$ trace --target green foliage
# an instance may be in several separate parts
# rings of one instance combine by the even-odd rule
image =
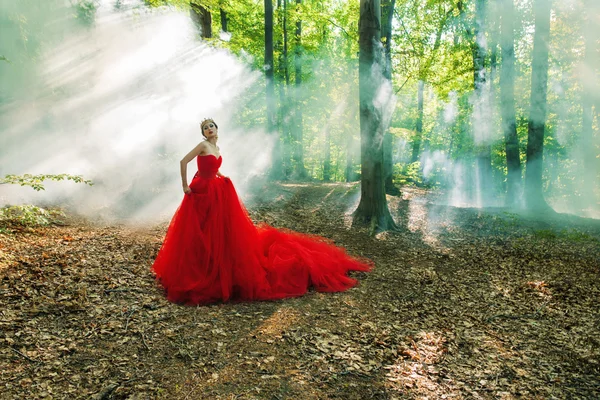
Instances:
[[[533,232],[533,236],[538,239],[543,239],[547,240],[556,239],[558,236],[556,232],[554,230],[550,229],[541,229]]]
[[[408,185],[423,186],[423,178],[421,172],[421,163],[417,161],[418,162],[404,164],[398,163],[394,164],[393,169],[393,176],[394,184],[401,186]]]
[[[19,205],[17,206],[7,206],[0,209],[0,225],[16,225],[29,227],[44,226],[57,222],[58,218],[66,216],[62,211],[45,209],[34,205]]]
[[[585,232],[581,231],[577,229],[572,228],[570,229],[563,229],[561,230],[545,229],[536,230],[533,232],[533,236],[538,239],[548,240],[563,239],[573,242],[597,241],[598,239]]]
[[[28,186],[37,191],[45,190],[43,182],[47,180],[57,181],[68,180],[78,183],[82,183],[91,186],[93,185],[92,181],[84,179],[81,175],[60,174],[56,175],[48,174],[33,175],[29,174],[24,175],[5,175],[5,177],[0,179],[0,184],[16,184],[22,186]]]
[[[90,26],[94,24],[97,10],[99,6],[99,0],[78,0],[73,6],[75,11],[76,17],[84,26]]]
[[[285,158],[284,167],[289,169],[296,140],[294,136],[294,109],[302,109],[304,164],[312,178],[322,179],[324,163],[329,159],[331,180],[344,180],[349,159],[349,171],[359,169],[359,151],[358,84],[357,73],[359,2],[340,0],[311,0],[279,2],[274,0],[274,23],[276,95],[279,107],[278,128]],[[397,103],[392,115],[392,133],[401,145],[394,148],[394,178],[396,183],[435,187],[443,185],[444,170],[431,171],[425,180],[420,163],[408,164],[407,158],[414,140],[417,117],[417,87],[420,80],[425,82],[423,125],[421,151],[442,152],[448,160],[462,160],[467,164],[475,158],[476,146],[473,139],[473,27],[475,3],[456,0],[397,0],[393,21],[392,43],[393,89],[397,96]],[[582,118],[581,96],[584,89],[581,65],[586,50],[582,27],[587,17],[582,2],[554,2],[551,32],[548,95],[548,114],[544,152],[544,189],[560,198],[583,197],[580,173],[584,162],[574,154],[581,144]],[[60,0],[21,0],[5,3],[0,20],[6,40],[0,58],[0,81],[7,96],[16,87],[24,87],[44,52],[57,37],[45,34],[45,25],[51,21],[64,20],[64,2]],[[261,0],[143,0],[150,7],[174,7],[185,10],[192,4],[200,5],[211,11],[214,36],[210,44],[228,49],[261,74],[264,66],[264,8]],[[534,27],[533,0],[515,1],[515,104],[521,160],[525,164],[530,93],[531,61]],[[486,82],[491,90],[490,103],[493,108],[491,128],[492,167],[499,189],[503,190],[507,170],[501,119],[496,111],[499,103],[501,56],[498,45],[498,13],[494,2],[486,2],[490,8],[485,28],[488,51],[486,62]],[[235,113],[235,123],[250,130],[265,124],[265,104],[264,81],[258,79],[242,96],[240,110]],[[71,0],[67,15],[90,26],[94,22],[99,0]],[[6,176],[0,183],[15,183],[41,190],[41,180],[34,178],[20,180]],[[221,28],[220,10],[227,15],[229,39],[220,41],[218,33]],[[302,90],[298,95],[294,83],[297,65],[301,66]],[[297,48],[295,33],[297,21],[302,25],[301,45]],[[286,21],[288,52],[284,58],[284,16]],[[496,71],[491,69],[491,53],[496,50]],[[598,119],[594,123],[594,143],[598,143]]]

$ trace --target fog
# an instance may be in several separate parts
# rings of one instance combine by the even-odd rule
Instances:
[[[272,138],[261,130],[244,131],[232,121],[242,106],[244,92],[254,85],[261,85],[262,76],[226,51],[209,46],[197,39],[197,31],[186,14],[172,9],[149,9],[135,1],[121,1],[118,9],[113,1],[101,1],[92,27],[80,27],[68,14],[73,11],[66,7],[54,9],[54,19],[40,25],[36,37],[44,37],[44,50],[33,68],[19,71],[17,62],[2,63],[0,71],[3,83],[15,80],[19,83],[4,92],[0,112],[0,174],[77,174],[95,182],[93,187],[68,182],[48,183],[45,191],[38,193],[29,188],[3,184],[0,199],[1,204],[33,203],[66,205],[87,216],[139,221],[158,220],[172,214],[183,196],[179,175],[179,160],[202,140],[199,124],[203,118],[213,117],[219,126],[219,144],[224,159],[221,171],[232,178],[242,195],[253,176],[262,175],[270,163]],[[21,9],[13,3],[1,2],[1,13],[19,12],[29,20],[42,20],[45,10],[22,3]],[[16,39],[9,32],[0,39],[3,45]],[[22,55],[14,51],[4,56],[15,60]],[[188,178],[192,177],[196,167],[192,161],[189,166]]]

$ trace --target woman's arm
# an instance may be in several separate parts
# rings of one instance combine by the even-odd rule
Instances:
[[[184,193],[187,194],[191,192],[191,190],[188,185],[187,176],[187,164],[196,157],[206,151],[207,146],[206,142],[201,142],[183,158],[180,162],[180,172],[182,181],[182,185]]]

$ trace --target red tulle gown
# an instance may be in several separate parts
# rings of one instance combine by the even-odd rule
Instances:
[[[197,157],[198,170],[190,185],[192,193],[185,195],[169,226],[165,239],[152,268],[163,287],[169,300],[176,303],[201,304],[232,300],[244,301],[253,300],[270,300],[303,295],[312,285],[317,291],[328,292],[342,291],[355,286],[356,280],[346,276],[350,270],[367,271],[371,268],[371,262],[353,258],[323,238],[275,228],[266,225],[254,226],[229,179],[215,176],[223,159],[210,155]]]

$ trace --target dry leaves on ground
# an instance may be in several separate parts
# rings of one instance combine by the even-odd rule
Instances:
[[[310,293],[304,297],[273,302],[235,303],[189,308],[167,303],[149,271],[166,226],[150,228],[93,225],[72,217],[65,226],[15,230],[0,235],[0,398],[197,399],[303,399],[574,398],[600,398],[600,281],[599,225],[584,220],[562,217],[540,222],[531,216],[451,208],[428,203],[424,191],[405,189],[403,198],[390,198],[390,207],[406,231],[371,238],[362,230],[348,229],[347,209],[357,200],[356,186],[342,184],[270,185],[249,206],[253,219],[330,238],[353,254],[370,257],[377,263],[374,272],[357,274],[361,285],[342,294]]]

